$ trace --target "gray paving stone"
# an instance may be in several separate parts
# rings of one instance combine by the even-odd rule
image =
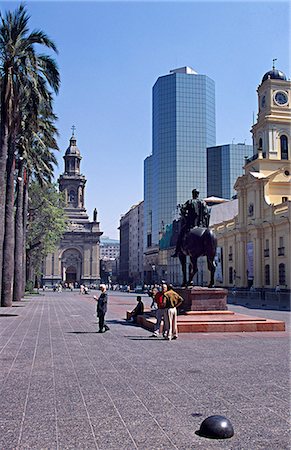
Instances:
[[[11,308],[18,316],[1,318],[0,323],[0,432],[0,450],[16,449],[20,438],[20,449],[24,448],[125,450],[141,449],[148,450],[192,449],[283,450],[289,448],[289,397],[290,391],[289,368],[289,350],[290,332],[288,312],[248,310],[239,306],[231,306],[238,311],[288,321],[288,331],[277,333],[181,334],[175,343],[151,338],[149,332],[124,321],[125,310],[134,306],[136,295],[109,292],[108,320],[110,331],[101,335],[96,332],[95,302],[91,297],[67,292],[62,294],[48,293],[20,302],[19,307]],[[235,434],[231,440],[214,441],[199,436],[195,433],[204,419],[213,414],[226,415],[234,424]],[[144,295],[145,306],[150,306],[150,299]]]

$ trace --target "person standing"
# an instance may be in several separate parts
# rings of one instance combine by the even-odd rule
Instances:
[[[97,316],[99,319],[99,333],[102,333],[109,330],[109,328],[105,323],[105,315],[107,311],[107,307],[108,297],[106,290],[106,286],[104,284],[100,284],[100,287],[101,293],[98,299],[95,295],[93,298],[97,301]]]
[[[162,284],[162,289],[161,291],[157,291],[154,297],[154,301],[157,306],[157,308],[155,312],[157,321],[155,325],[154,324],[154,329],[153,336],[155,337],[159,337],[160,333],[160,328],[162,320],[165,322],[164,316],[165,310],[163,298],[164,293],[167,291],[167,286],[166,284]],[[164,329],[163,332],[165,331]]]
[[[172,285],[166,285],[165,291],[163,294],[163,301],[165,310],[164,317],[165,327],[164,331],[164,335],[165,339],[170,340],[179,338],[178,337],[177,314],[177,308],[181,305],[184,300],[178,293],[174,291]]]

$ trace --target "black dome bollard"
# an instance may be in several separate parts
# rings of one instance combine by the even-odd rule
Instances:
[[[218,415],[214,415],[206,418],[201,424],[200,429],[197,433],[200,436],[215,439],[224,439],[231,438],[234,434],[233,427],[229,419],[223,416]]]

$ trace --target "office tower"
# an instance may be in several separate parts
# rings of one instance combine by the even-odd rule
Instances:
[[[214,196],[229,199],[233,197],[236,193],[234,186],[237,178],[243,174],[243,167],[245,163],[245,157],[250,158],[253,154],[253,146],[242,143],[236,144],[229,144],[211,147],[207,148],[207,196]]]
[[[145,204],[144,219],[144,244],[146,249],[159,243],[159,234],[166,225],[172,222],[177,211],[177,205],[184,202],[191,197],[192,188],[197,188],[200,192],[200,198],[205,197],[207,192],[206,159],[206,148],[215,145],[215,82],[205,75],[198,74],[188,66],[173,70],[167,75],[159,77],[153,88],[152,146],[152,155],[146,158],[144,166],[144,200]]]

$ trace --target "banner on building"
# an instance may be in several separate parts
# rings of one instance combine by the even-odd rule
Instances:
[[[249,241],[251,242],[247,242],[247,279],[249,280],[253,280],[254,276],[254,253],[253,242]]]
[[[222,247],[217,247],[215,259],[216,268],[215,275],[215,280],[218,282],[223,283],[223,275],[222,256]]]

